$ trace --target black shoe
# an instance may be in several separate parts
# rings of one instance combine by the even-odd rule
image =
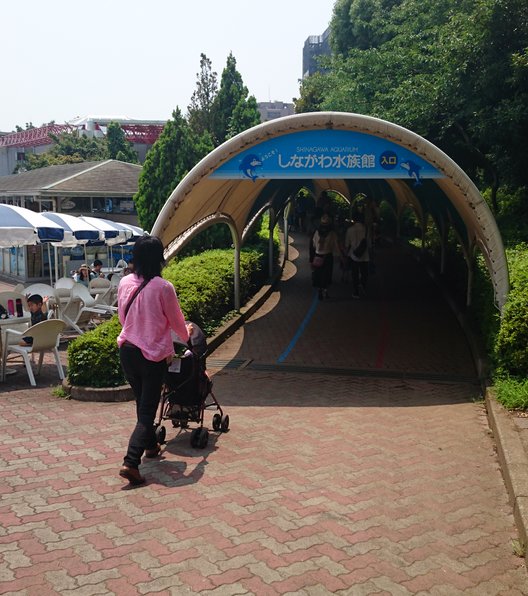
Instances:
[[[319,290],[318,295],[318,299],[322,301],[324,297],[323,295],[323,291],[321,290]]]
[[[128,480],[130,484],[137,486],[145,483],[145,478],[141,476],[137,468],[131,468],[127,466],[122,466],[119,471],[119,475],[124,478]]]

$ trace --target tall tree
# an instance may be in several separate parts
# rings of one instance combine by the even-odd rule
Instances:
[[[220,145],[228,138],[232,115],[235,109],[241,100],[247,98],[248,94],[248,89],[244,86],[242,78],[236,67],[236,60],[231,52],[227,59],[226,66],[222,73],[220,87],[219,91],[213,103],[212,111],[213,115],[213,121],[212,132],[215,145]]]
[[[134,198],[140,225],[150,231],[161,209],[177,185],[186,174],[212,147],[205,139],[194,134],[180,110],[176,109],[172,115],[172,119],[168,121],[156,142],[148,153],[139,178],[139,189]]]
[[[212,70],[212,63],[203,52],[200,56],[200,71],[197,75],[197,79],[196,88],[192,95],[190,103],[188,107],[188,118],[189,124],[194,132],[199,135],[203,135],[206,131],[211,133],[213,126],[213,116],[212,112],[213,104],[218,92],[217,73]]]
[[[134,150],[132,144],[127,140],[124,132],[118,122],[110,122],[107,128],[106,142],[107,144],[107,154],[109,159],[115,159],[130,163],[138,163],[138,159],[137,154]]]

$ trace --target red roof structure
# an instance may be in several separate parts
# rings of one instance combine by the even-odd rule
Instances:
[[[67,124],[51,124],[36,128],[33,128],[18,132],[4,135],[0,139],[0,147],[33,147],[52,144],[53,142],[49,135],[58,135],[64,132],[71,132],[74,128]]]
[[[67,124],[50,124],[41,127],[29,129],[19,132],[3,135],[0,139],[0,147],[35,147],[45,145],[51,145],[53,142],[49,134],[58,135],[64,132],[72,132],[75,130],[85,130],[85,125],[78,126]],[[120,125],[124,132],[127,140],[132,143],[136,143],[150,145],[154,144],[163,129],[164,125],[160,124],[130,124],[122,123]],[[105,128],[106,124],[96,124],[97,129]]]

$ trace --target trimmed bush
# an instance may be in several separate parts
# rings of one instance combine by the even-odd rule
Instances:
[[[73,385],[93,387],[112,387],[124,385],[126,381],[121,368],[117,345],[117,337],[122,329],[118,319],[115,315],[111,320],[103,323],[96,328],[74,339],[68,346],[68,380]]]
[[[527,376],[528,372],[528,245],[520,244],[515,248],[507,251],[510,274],[510,283],[511,287],[507,302],[504,308],[502,319],[495,343],[495,354],[499,374],[510,374],[520,376]]]
[[[197,323],[207,333],[218,326],[228,313],[234,309],[234,302],[233,249],[226,250],[214,250],[173,262],[164,269],[163,276],[173,284],[177,292],[181,307],[187,319]],[[255,249],[248,248],[242,250],[240,261],[240,287],[241,303],[245,302],[265,280],[265,276],[263,265],[265,254]]]

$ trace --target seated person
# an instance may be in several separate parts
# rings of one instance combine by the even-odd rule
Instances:
[[[74,275],[74,281],[75,281],[89,287],[89,281],[95,277],[91,272],[87,264],[82,264],[79,269]]]
[[[92,274],[94,278],[100,277],[103,278],[105,277],[104,273],[101,271],[103,264],[101,260],[97,259],[93,261],[92,270]]]
[[[48,309],[47,307],[48,297],[43,297],[37,293],[28,297],[27,300],[28,308],[31,314],[31,320],[30,327],[48,319]],[[25,346],[32,345],[33,341],[33,337],[22,337],[20,345]]]

